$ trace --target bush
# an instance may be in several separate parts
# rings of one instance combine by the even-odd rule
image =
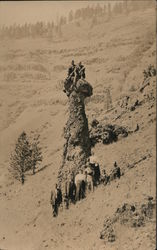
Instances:
[[[143,71],[144,77],[144,79],[146,79],[153,76],[156,76],[156,70],[154,66],[153,65],[149,65],[147,69]]]

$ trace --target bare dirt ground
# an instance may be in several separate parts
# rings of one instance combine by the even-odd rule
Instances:
[[[100,239],[100,232],[103,227],[103,223],[106,216],[111,216],[125,203],[144,203],[149,195],[155,198],[156,165],[155,150],[155,123],[156,119],[155,94],[155,88],[156,80],[154,76],[150,80],[150,85],[141,93],[139,89],[143,81],[143,71],[151,64],[155,66],[156,55],[155,26],[155,9],[148,9],[143,12],[135,11],[126,16],[118,16],[106,23],[101,23],[89,30],[88,23],[80,28],[79,32],[76,32],[75,25],[71,23],[70,32],[68,25],[64,31],[64,39],[60,39],[57,43],[42,39],[34,39],[6,40],[0,42],[0,112],[1,116],[0,123],[0,237],[0,248],[10,250],[41,250],[45,249],[66,250],[106,250],[150,250],[155,249],[155,216],[141,227],[133,228],[126,225],[116,224],[116,240],[111,243]],[[68,116],[68,99],[62,91],[61,81],[65,78],[69,64],[74,57],[76,62],[82,61],[85,65],[87,78],[94,88],[94,96],[87,101],[86,112],[90,123],[93,118],[113,124],[123,125],[134,131],[138,123],[139,130],[109,145],[97,144],[93,149],[99,160],[101,169],[105,168],[108,173],[113,166],[115,160],[124,174],[120,179],[116,180],[105,186],[101,185],[92,193],[75,205],[71,205],[70,209],[60,211],[58,218],[53,218],[50,203],[50,192],[56,181],[59,167],[61,163],[64,140],[63,135],[63,128]],[[35,175],[28,175],[24,185],[13,179],[8,171],[10,154],[14,148],[18,136],[24,130],[28,133],[33,130],[40,133],[44,160],[39,168],[44,168]],[[132,111],[128,109],[124,111],[118,104],[126,95],[144,102]],[[106,112],[104,88],[109,88],[112,98],[113,110]],[[127,166],[132,164],[131,169]]]

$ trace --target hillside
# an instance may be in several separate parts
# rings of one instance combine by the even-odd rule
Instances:
[[[155,94],[155,87],[156,81],[155,77],[150,77],[149,84],[141,93],[140,89],[144,79],[143,72],[151,63],[156,68],[155,8],[142,11],[133,11],[128,16],[120,15],[107,22],[99,20],[99,24],[91,28],[91,24],[87,22],[83,23],[79,27],[72,23],[65,26],[63,32],[63,37],[53,42],[47,39],[34,39],[2,40],[0,48],[0,111],[1,115],[0,124],[0,238],[0,248],[11,250],[37,250],[50,249],[61,250],[65,249],[82,250],[110,249],[114,250],[137,249],[142,250],[155,249],[155,212],[152,218],[141,227],[134,228],[117,223],[115,227],[116,233],[116,241],[110,243],[100,239],[100,235],[106,215],[112,218],[117,209],[125,203],[143,205],[151,195],[155,200],[155,178],[156,174],[155,163],[155,123],[156,119]],[[125,126],[132,132],[128,136],[108,145],[97,143],[93,149],[100,162],[101,171],[104,167],[109,173],[116,160],[123,173],[122,177],[105,186],[101,185],[85,199],[79,202],[68,210],[61,211],[57,218],[52,218],[52,210],[49,202],[50,198],[50,192],[57,179],[58,170],[61,165],[64,140],[63,135],[63,129],[68,117],[68,100],[62,89],[61,81],[66,77],[68,66],[73,58],[76,62],[82,61],[86,68],[86,75],[94,90],[93,96],[86,101],[86,113],[90,124],[93,119],[106,123]],[[14,149],[17,138],[23,130],[27,132],[36,131],[41,135],[41,143],[44,159],[36,175],[27,175],[24,186],[12,178],[8,170],[10,159],[10,154]],[[121,106],[126,95],[130,97],[129,107],[138,100],[140,104],[133,110]],[[112,108],[106,111],[106,88],[110,90],[112,101]],[[135,131],[138,123],[139,130]]]

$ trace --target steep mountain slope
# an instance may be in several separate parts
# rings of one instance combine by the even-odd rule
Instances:
[[[148,196],[155,196],[155,122],[156,116],[155,111],[155,78],[150,78],[150,84],[140,93],[140,88],[143,82],[143,70],[147,68],[149,64],[155,65],[155,10],[149,9],[143,12],[137,11],[130,13],[129,16],[118,16],[106,23],[101,23],[89,31],[90,24],[81,25],[78,33],[75,24],[65,27],[63,39],[55,43],[41,39],[37,40],[25,39],[14,41],[1,41],[0,84],[1,95],[0,106],[1,117],[0,126],[0,147],[1,151],[0,160],[0,247],[11,250],[70,249],[82,250],[109,249],[155,249],[155,219],[150,220],[144,227],[134,228],[125,227],[118,224],[116,241],[112,243],[107,243],[107,248],[103,240],[99,239],[105,217],[113,215],[117,209],[125,203],[144,203]],[[68,210],[60,211],[59,218],[53,218],[50,203],[49,205],[50,191],[57,179],[57,174],[62,158],[62,148],[64,143],[63,134],[63,128],[68,116],[68,105],[66,96],[62,91],[61,81],[66,75],[67,67],[73,57],[77,62],[81,60],[85,64],[87,77],[94,89],[94,94],[87,102],[86,110],[90,123],[94,117],[104,123],[116,124],[127,127],[134,132],[138,123],[139,130],[130,134],[126,138],[122,138],[117,142],[108,145],[96,144],[94,151],[100,162],[101,169],[105,168],[108,174],[112,168],[115,159],[124,174],[119,180],[115,180],[105,187],[101,185],[85,199],[79,202]],[[44,159],[40,167],[42,169],[34,176],[28,175],[24,187],[12,178],[8,171],[10,154],[14,147],[16,139],[23,130],[27,132],[36,131],[40,133]],[[133,110],[123,108],[119,105],[127,94],[133,102],[138,99],[142,103]],[[106,112],[106,88],[110,89],[113,107],[110,111]]]

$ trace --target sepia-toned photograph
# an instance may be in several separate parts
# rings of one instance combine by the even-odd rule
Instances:
[[[156,77],[157,73],[156,62],[156,0],[130,0],[70,1],[0,1],[0,250],[156,250]]]

